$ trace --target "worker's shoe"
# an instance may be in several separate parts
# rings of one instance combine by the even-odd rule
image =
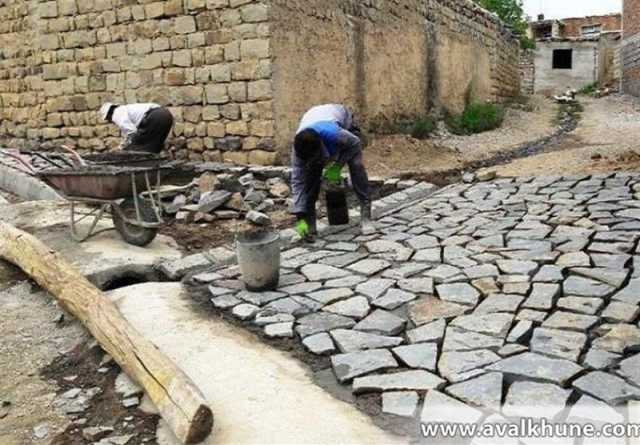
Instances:
[[[361,203],[361,222],[360,220],[361,234],[367,236],[368,235],[375,234],[376,230],[372,220],[372,210],[370,202]]]
[[[311,244],[315,243],[317,239],[317,218],[315,214],[309,214],[306,218],[309,228],[308,232],[303,238],[304,242]]]

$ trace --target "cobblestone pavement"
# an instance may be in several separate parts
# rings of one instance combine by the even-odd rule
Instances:
[[[590,176],[521,178],[450,186],[408,208],[377,221],[377,234],[362,236],[353,228],[329,235],[313,247],[296,247],[283,252],[281,287],[275,292],[253,293],[243,291],[236,267],[201,277],[211,282],[212,304],[262,328],[268,337],[295,337],[313,354],[329,356],[337,381],[350,386],[354,394],[382,393],[382,412],[425,420],[439,419],[442,404],[450,404],[476,422],[490,410],[514,417],[530,404],[542,409],[542,416],[566,415],[583,418],[590,416],[584,405],[606,409],[640,398],[640,327],[640,276],[638,240],[640,232],[640,173]]]

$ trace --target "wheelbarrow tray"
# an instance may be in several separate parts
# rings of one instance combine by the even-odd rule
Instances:
[[[147,178],[153,182],[156,173],[164,167],[121,167],[105,165],[87,166],[74,169],[57,169],[47,170],[39,173],[39,177],[54,188],[60,191],[67,197],[73,197],[106,200],[117,200],[132,196],[134,183],[139,194],[147,189]]]

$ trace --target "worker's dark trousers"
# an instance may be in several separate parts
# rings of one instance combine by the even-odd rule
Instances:
[[[174,119],[170,111],[164,107],[160,107],[149,110],[139,125],[138,129],[134,134],[130,136],[130,140],[125,150],[132,151],[138,151],[158,154],[163,150],[166,141],[174,123]]]
[[[298,195],[303,199],[296,200],[294,195],[294,214],[304,214],[311,227],[315,227],[316,217],[316,203],[319,197],[321,188],[324,163],[321,162],[308,167],[305,172],[305,179],[303,187],[302,194]],[[347,159],[346,163],[349,168],[350,176],[354,191],[360,202],[364,206],[370,203],[368,176],[363,161],[363,155],[361,150],[357,150],[357,153],[343,153],[339,161],[343,163]]]

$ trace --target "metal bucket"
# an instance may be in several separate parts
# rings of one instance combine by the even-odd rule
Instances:
[[[252,231],[240,233],[236,236],[236,250],[238,263],[243,280],[246,286],[247,290],[256,292],[263,291],[274,290],[278,287],[280,274],[280,237],[278,232],[266,230],[256,232]]]

